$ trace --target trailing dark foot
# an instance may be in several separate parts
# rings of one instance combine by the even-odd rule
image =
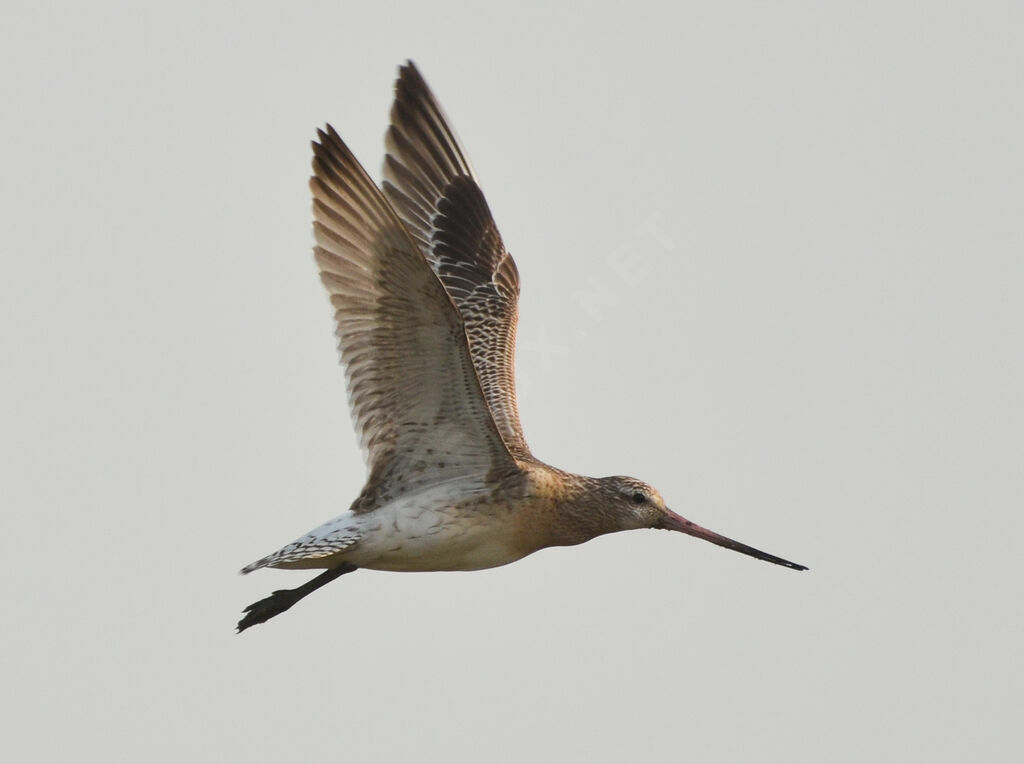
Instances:
[[[297,595],[297,590],[277,590],[268,597],[254,603],[245,608],[245,616],[237,623],[237,632],[240,633],[247,628],[264,622],[277,615],[286,611],[300,599],[301,595]]]
[[[246,615],[237,623],[237,634],[252,626],[262,623],[287,610],[304,597],[338,577],[344,574],[357,570],[356,566],[346,563],[342,563],[334,568],[327,570],[305,584],[294,589],[275,590],[271,595],[246,607],[244,611]]]

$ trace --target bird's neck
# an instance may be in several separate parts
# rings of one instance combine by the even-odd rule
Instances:
[[[618,517],[606,509],[606,502],[602,501],[602,486],[598,479],[570,473],[545,465],[537,465],[527,471],[527,492],[535,509],[536,528],[543,529],[543,546],[569,546],[579,544],[601,535],[622,529]]]

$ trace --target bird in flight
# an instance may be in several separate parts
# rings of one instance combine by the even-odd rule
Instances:
[[[296,589],[280,590],[246,608],[238,632],[274,617],[334,579],[361,568],[394,571],[478,570],[507,564],[546,547],[575,545],[611,532],[647,528],[678,531],[796,571],[807,568],[719,535],[671,511],[655,488],[632,477],[587,478],[552,467],[531,455],[518,417],[513,370],[519,275],[493,220],[475,172],[439,104],[413,62],[400,67],[386,140],[383,184],[378,187],[329,124],[313,144],[312,190],[316,262],[331,302],[354,422],[368,463],[368,482],[346,512],[244,568],[324,569],[322,573]]]

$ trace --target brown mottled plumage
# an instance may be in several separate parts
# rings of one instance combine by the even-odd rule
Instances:
[[[317,263],[334,309],[342,363],[346,370],[350,406],[370,470],[367,483],[348,511],[246,568],[326,568],[325,572],[296,589],[279,591],[247,608],[238,631],[272,618],[333,579],[359,568],[408,571],[473,570],[506,564],[545,547],[575,545],[606,533],[643,528],[676,530],[775,564],[803,571],[804,567],[736,542],[694,524],[669,510],[655,489],[631,477],[592,478],[566,473],[535,459],[525,442],[516,405],[513,364],[520,277],[497,229],[469,160],[419,71],[410,61],[400,69],[388,133],[382,194],[331,126],[317,133],[311,182]]]

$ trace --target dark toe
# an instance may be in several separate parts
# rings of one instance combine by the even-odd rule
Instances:
[[[237,634],[250,627],[264,622],[290,608],[297,601],[293,590],[278,590],[265,599],[253,603],[244,609],[245,616],[237,623]]]

